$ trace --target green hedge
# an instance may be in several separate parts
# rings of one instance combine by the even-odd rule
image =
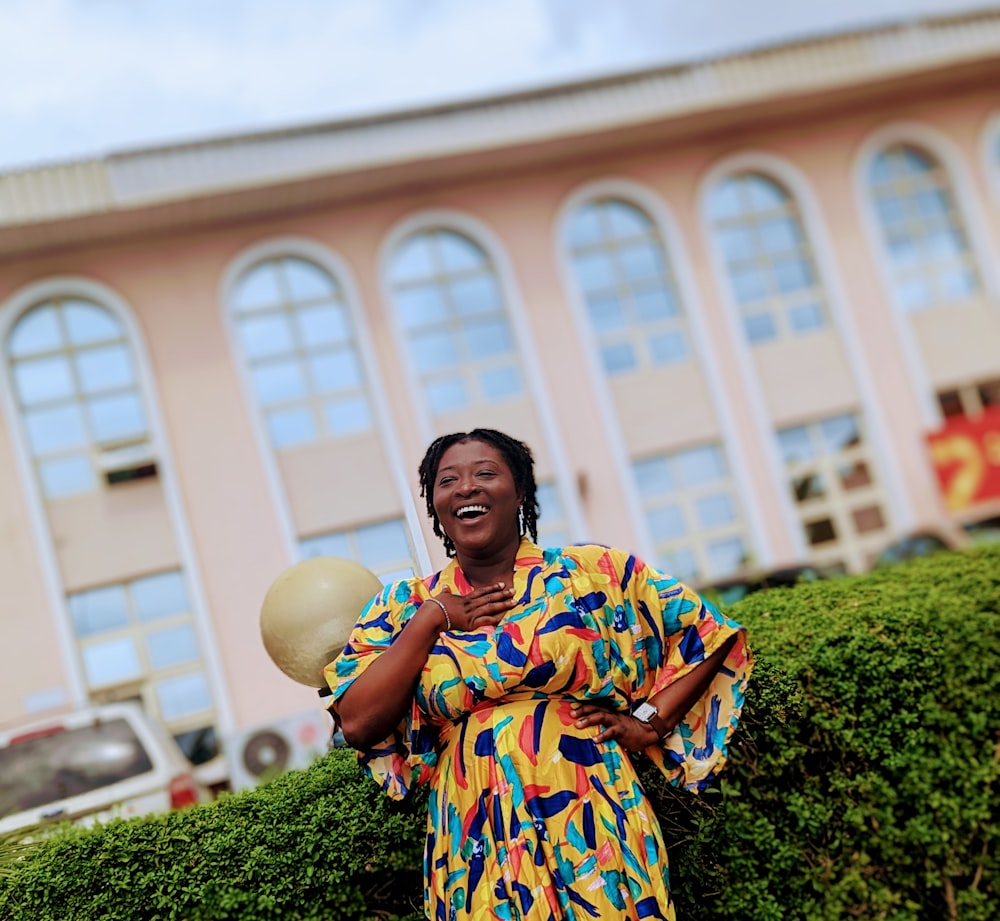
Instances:
[[[640,768],[671,847],[671,873],[680,921],[822,921],[851,918],[867,921],[991,921],[1000,914],[997,838],[1000,831],[1000,547],[934,558],[874,574],[753,595],[732,610],[750,628],[758,659],[741,730],[722,784],[698,799],[667,788],[647,763]],[[396,807],[359,773],[351,753],[339,750],[305,772],[293,772],[258,789],[180,813],[62,832],[43,844],[10,878],[0,878],[0,921],[140,921],[336,921],[353,918],[419,917],[424,796]]]

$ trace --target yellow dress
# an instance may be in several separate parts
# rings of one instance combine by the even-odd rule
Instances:
[[[646,751],[674,783],[699,791],[723,765],[728,741],[739,715],[751,662],[741,629],[687,587],[619,550],[593,545],[544,550],[524,539],[518,551],[514,576],[515,606],[498,625],[477,632],[442,632],[422,671],[411,710],[391,738],[358,755],[366,769],[392,798],[402,798],[415,783],[431,784],[425,856],[425,910],[433,921],[673,918],[665,848],[660,829],[627,753],[616,742],[596,743],[597,727],[575,728],[571,702],[598,699],[625,713],[701,663],[735,631],[740,637],[703,697],[664,741]],[[391,584],[367,605],[342,655],[325,670],[335,701],[383,651],[425,599],[445,586],[458,595],[472,589],[454,560],[440,574]]]

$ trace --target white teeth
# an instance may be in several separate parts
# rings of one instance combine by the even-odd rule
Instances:
[[[479,505],[472,505],[470,506],[462,507],[455,512],[456,517],[463,518],[471,514],[476,512],[485,514],[488,510],[485,506]]]

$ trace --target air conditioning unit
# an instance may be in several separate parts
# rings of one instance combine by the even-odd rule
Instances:
[[[316,708],[266,724],[232,733],[226,741],[225,750],[230,786],[233,791],[249,788],[288,770],[305,768],[329,750],[333,726],[330,716],[326,711]]]

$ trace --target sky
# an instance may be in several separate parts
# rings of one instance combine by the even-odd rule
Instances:
[[[0,171],[97,156],[119,151],[298,125],[474,97],[651,66],[682,62],[831,30],[1000,4],[978,0],[0,0]]]

